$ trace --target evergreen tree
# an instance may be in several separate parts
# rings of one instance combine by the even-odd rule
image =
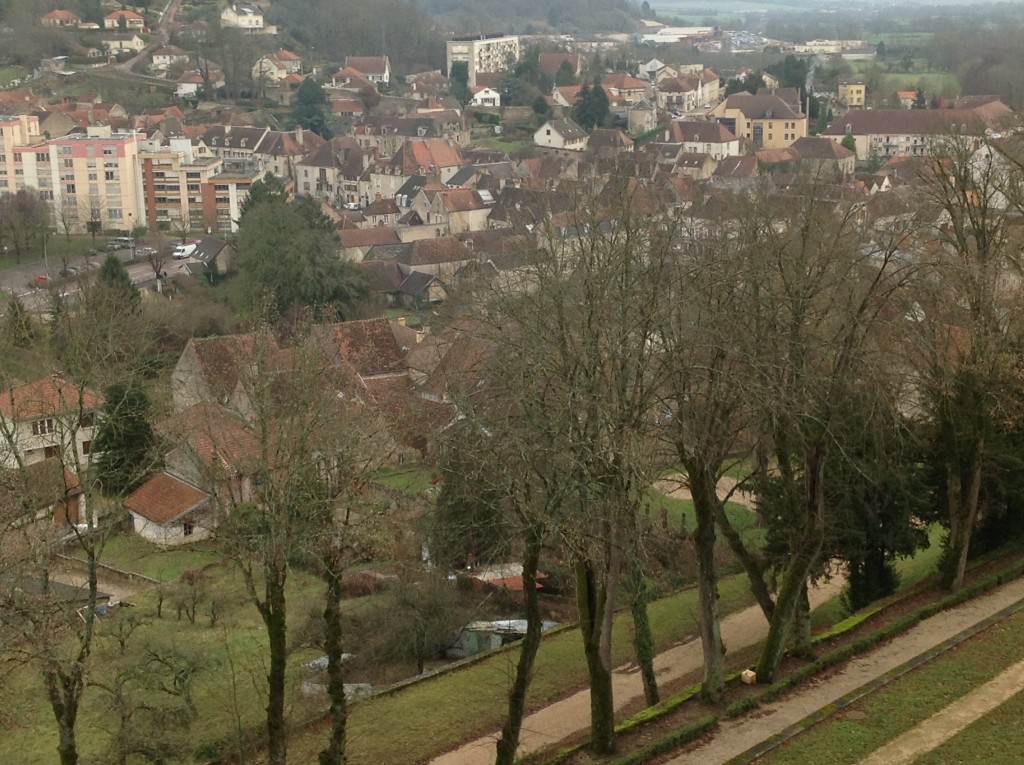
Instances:
[[[303,81],[296,92],[296,104],[293,115],[297,126],[308,129],[326,139],[331,138],[331,132],[327,125],[327,117],[326,113],[327,99],[322,86],[313,79],[309,78]]]
[[[855,137],[851,133],[847,133],[842,140],[841,143],[842,146],[856,153],[856,149],[857,150]]]
[[[554,83],[558,86],[569,86],[576,83],[576,76],[572,67],[568,61],[563,61],[555,75]]]
[[[106,491],[126,492],[140,484],[147,472],[155,438],[149,419],[151,404],[145,392],[137,386],[129,384],[114,384],[105,393],[105,401],[102,418],[93,448],[99,453],[96,463],[98,481]]]
[[[134,286],[128,273],[116,255],[110,253],[97,273],[96,285],[97,289],[89,293],[89,299],[109,300],[111,304],[119,306],[123,309],[134,311],[140,307],[141,300],[138,292]]]
[[[35,332],[28,312],[21,300],[16,295],[11,297],[4,315],[4,332],[14,347],[21,348],[29,348],[35,340]]]

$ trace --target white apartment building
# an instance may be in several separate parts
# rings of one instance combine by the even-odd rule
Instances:
[[[454,62],[467,62],[469,76],[468,83],[469,87],[476,87],[476,74],[483,72],[498,72],[507,70],[520,59],[520,42],[518,36],[495,34],[466,37],[459,37],[448,41],[446,45],[447,72],[450,74]]]

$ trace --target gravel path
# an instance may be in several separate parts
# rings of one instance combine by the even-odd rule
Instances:
[[[987,594],[925,620],[897,639],[851,661],[840,671],[824,681],[816,682],[774,703],[762,707],[757,715],[722,722],[712,738],[707,743],[668,761],[672,765],[720,765],[744,756],[755,747],[773,736],[779,736],[814,713],[907,663],[983,621],[1024,600],[1024,579],[1018,579]],[[897,760],[883,760],[888,764]]]
[[[569,737],[588,732],[590,724],[590,708],[589,691],[585,690],[547,706],[528,716],[524,721],[518,753],[520,757],[551,746]],[[767,623],[759,607],[753,606],[727,616],[722,622],[723,641],[730,650],[740,650],[761,642],[767,635]],[[703,665],[700,639],[693,639],[662,652],[655,658],[655,671],[660,683],[667,683],[701,669]],[[430,761],[432,765],[491,765],[495,757],[497,731]],[[616,708],[620,710],[627,704],[643,697],[642,680],[635,664],[618,667],[613,676],[613,689]],[[815,607],[839,594],[846,582],[840,577],[834,577],[828,582],[811,590],[811,604]]]

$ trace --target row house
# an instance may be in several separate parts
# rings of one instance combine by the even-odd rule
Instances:
[[[687,113],[702,111],[718,103],[720,99],[720,77],[714,70],[705,69],[696,74],[677,76],[658,80],[656,88],[655,99],[658,106],[662,109]]]
[[[329,139],[296,163],[296,193],[325,201],[338,207],[359,205],[366,202],[360,197],[359,182],[369,163],[369,156],[352,136]]]
[[[494,203],[494,197],[486,190],[455,188],[434,188],[426,185],[412,200],[411,207],[425,226],[439,228],[444,235],[454,235],[474,231],[481,231],[487,229],[489,216]]]
[[[375,151],[381,156],[388,157],[393,156],[409,139],[444,139],[449,143],[460,147],[469,145],[471,134],[466,128],[462,112],[449,109],[442,109],[420,114],[397,117],[367,117],[352,127],[350,132],[364,150]]]
[[[718,122],[698,121],[673,121],[666,126],[660,138],[660,143],[681,146],[682,151],[688,153],[705,153],[717,161],[728,156],[737,156],[741,154],[739,139],[724,125]]]
[[[839,144],[847,135],[852,136],[856,144],[857,161],[864,161],[872,157],[903,157],[926,156],[930,154],[932,145],[936,140],[954,133],[974,135],[984,135],[987,128],[986,122],[975,111],[967,109],[916,110],[890,109],[882,110],[852,110],[844,116],[837,118],[822,134]]]
[[[286,180],[292,181],[296,180],[296,168],[299,160],[320,146],[324,140],[314,133],[298,128],[293,131],[275,131],[265,127],[255,127],[224,125],[214,125],[207,129],[199,140],[213,155],[225,159],[250,161]]]
[[[374,199],[378,194],[383,197],[394,197],[413,175],[429,176],[438,183],[447,183],[465,163],[458,148],[442,138],[422,140],[407,140],[390,160],[383,160],[371,165],[361,180],[360,187],[361,197],[366,200]]]

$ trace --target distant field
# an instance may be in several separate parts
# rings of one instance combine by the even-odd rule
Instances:
[[[960,92],[959,81],[955,74],[945,73],[911,73],[906,74],[898,73],[886,74],[882,76],[882,85],[884,93],[914,89],[921,86],[930,99],[932,94],[947,98],[953,98],[958,96]]]

